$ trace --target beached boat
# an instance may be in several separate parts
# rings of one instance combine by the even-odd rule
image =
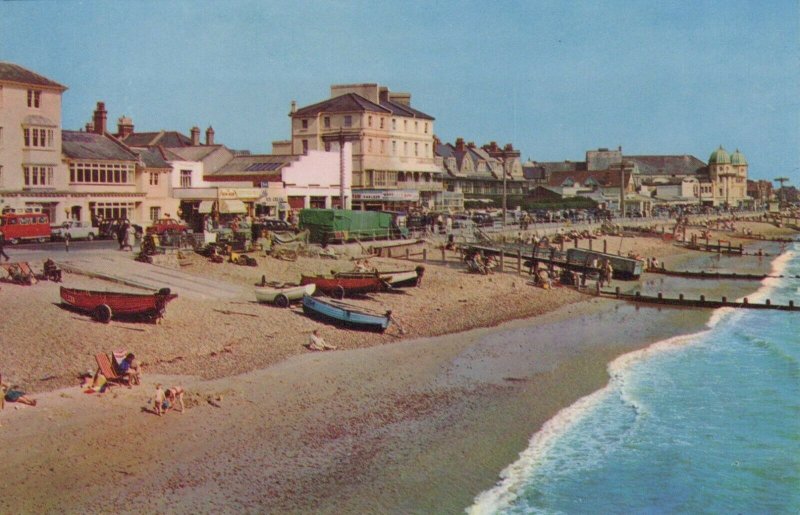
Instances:
[[[414,269],[408,270],[365,272],[353,271],[336,273],[334,276],[340,278],[374,277],[377,272],[378,277],[392,288],[414,287],[418,285],[424,273],[424,267],[419,266]]]
[[[255,289],[255,296],[258,302],[267,303],[272,303],[280,307],[288,307],[291,301],[296,301],[302,299],[304,295],[312,295],[316,289],[316,285],[312,283],[304,285],[296,285],[280,283],[267,283],[263,286],[257,286]]]
[[[364,276],[350,277],[338,277],[335,275],[321,275],[313,276],[301,275],[300,285],[315,284],[317,290],[340,299],[346,296],[380,291],[386,287],[386,283],[375,272]]]
[[[359,307],[328,299],[323,300],[306,295],[303,299],[303,310],[306,315],[326,322],[354,329],[383,332],[387,329],[391,322],[391,311],[382,314]]]
[[[97,321],[108,322],[113,317],[142,317],[157,320],[165,316],[167,303],[176,298],[178,294],[172,294],[168,288],[164,288],[156,292],[143,294],[86,290],[62,287],[60,289],[60,294],[63,304],[79,311],[90,313]]]

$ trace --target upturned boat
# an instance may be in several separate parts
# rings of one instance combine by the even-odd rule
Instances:
[[[317,290],[340,299],[346,296],[375,292],[379,291],[386,287],[386,283],[375,273],[371,273],[364,276],[348,277],[339,277],[335,275],[321,275],[313,276],[301,275],[300,285],[315,284]]]
[[[91,314],[96,320],[106,323],[110,321],[112,317],[142,317],[157,320],[165,316],[167,303],[178,297],[167,288],[163,288],[153,293],[144,294],[87,290],[63,287],[60,287],[60,296],[63,304],[74,309]]]
[[[319,320],[353,329],[382,332],[386,330],[391,322],[391,310],[383,313],[372,312],[366,309],[329,299],[324,300],[306,295],[303,299],[303,310],[306,315]]]
[[[281,283],[267,283],[263,286],[257,286],[255,289],[255,296],[258,302],[274,304],[279,307],[288,307],[292,301],[296,301],[302,299],[304,295],[312,295],[316,289],[316,285],[312,283],[304,285],[297,285]]]

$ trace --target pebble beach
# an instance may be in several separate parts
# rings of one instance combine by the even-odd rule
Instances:
[[[607,382],[606,365],[617,356],[673,334],[695,330],[706,322],[709,310],[662,310],[632,307],[564,287],[545,290],[531,286],[528,276],[509,271],[484,276],[467,273],[455,253],[443,262],[433,246],[427,262],[371,257],[372,265],[382,270],[426,266],[421,287],[349,301],[376,310],[392,310],[396,323],[383,335],[335,328],[304,317],[301,308],[281,309],[244,299],[223,301],[176,298],[161,324],[118,322],[103,324],[59,306],[58,284],[44,281],[29,287],[0,283],[0,303],[6,308],[1,341],[3,378],[37,397],[37,408],[7,404],[0,416],[0,440],[8,453],[0,466],[7,474],[0,506],[4,512],[462,512],[474,496],[494,484],[498,471],[523,449],[533,427],[539,427],[561,409]],[[297,281],[300,273],[352,269],[352,259],[300,258],[293,262],[259,256],[257,268],[212,262],[193,253],[182,260],[182,271],[251,288],[264,276],[272,280]],[[143,385],[87,395],[79,386],[79,374],[95,369],[94,354],[119,349],[134,352],[144,368]],[[655,237],[606,237],[609,250],[656,257],[669,266],[706,258]],[[183,385],[187,391],[186,413],[156,417],[147,410],[156,383]],[[79,288],[135,291],[129,287],[70,272],[62,284]],[[303,347],[314,328],[339,351],[311,352]],[[751,221],[752,232],[773,236],[791,233]],[[769,259],[742,257],[749,270],[769,270]],[[747,294],[749,285],[715,285],[730,295]],[[637,285],[633,282],[617,282],[623,289]]]

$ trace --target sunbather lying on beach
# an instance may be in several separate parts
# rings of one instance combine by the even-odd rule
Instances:
[[[11,389],[9,386],[2,382],[2,377],[0,374],[0,389],[3,393],[2,400],[0,400],[0,409],[4,407],[4,401],[13,402],[19,402],[26,405],[35,406],[37,405],[37,400],[27,397],[26,393],[19,390]]]

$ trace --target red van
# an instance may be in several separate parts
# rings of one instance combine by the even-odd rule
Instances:
[[[6,242],[16,244],[22,241],[36,241],[43,243],[50,240],[51,230],[48,215],[41,212],[11,212],[5,211],[0,216],[0,231],[2,231]]]

